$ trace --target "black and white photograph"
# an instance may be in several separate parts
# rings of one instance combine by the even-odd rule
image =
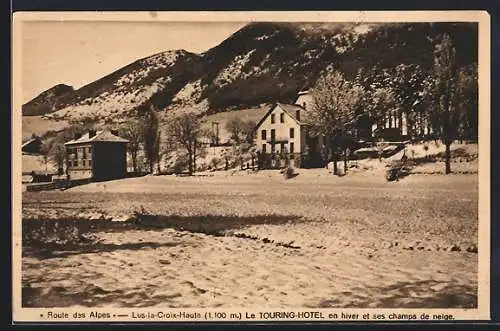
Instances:
[[[103,13],[18,15],[14,33],[14,119],[18,125],[13,137],[14,184],[18,193],[14,230],[15,258],[14,282],[19,288],[13,309],[47,308],[47,312],[32,315],[40,320],[58,320],[67,308],[73,312],[99,310],[98,318],[161,318],[166,312],[183,311],[183,319],[238,319],[234,309],[260,310],[257,320],[297,318],[296,308],[323,319],[362,319],[348,309],[362,310],[369,319],[420,320],[418,312],[428,309],[488,315],[489,292],[489,59],[482,49],[485,13],[422,15],[389,15],[362,13],[347,15],[299,13],[281,16],[277,13],[182,13],[144,12],[113,17]],[[457,318],[445,313],[433,317],[446,320]],[[142,316],[145,307],[154,315]]]

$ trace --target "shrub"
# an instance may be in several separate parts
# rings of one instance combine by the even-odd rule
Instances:
[[[39,247],[49,245],[61,245],[76,244],[84,242],[91,241],[95,239],[90,232],[91,224],[88,220],[80,220],[76,219],[72,220],[68,219],[62,220],[40,220],[23,220],[22,234],[23,246]]]
[[[288,179],[294,177],[295,173],[294,169],[293,168],[289,166],[290,167],[285,168],[283,171],[283,175],[285,179]]]
[[[219,158],[215,157],[210,161],[210,167],[211,167],[216,170],[219,166],[221,162],[221,160]]]

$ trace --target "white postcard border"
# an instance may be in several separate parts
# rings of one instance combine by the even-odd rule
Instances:
[[[490,59],[491,55],[490,36],[490,15],[485,11],[348,11],[302,12],[295,12],[16,12],[13,16],[12,61],[13,65],[12,154],[12,185],[13,291],[13,322],[22,322],[189,322],[228,321],[235,322],[246,321],[261,322],[284,321],[346,321],[341,316],[342,312],[349,314],[359,314],[360,318],[356,321],[373,321],[373,319],[364,319],[362,314],[379,312],[386,314],[416,314],[420,321],[425,320],[424,315],[452,315],[455,320],[490,320],[490,314],[490,110]],[[478,61],[479,81],[479,172],[478,279],[478,309],[472,309],[291,309],[225,309],[117,308],[25,308],[21,306],[21,216],[21,153],[16,152],[21,149],[21,88],[22,84],[21,63],[22,46],[21,41],[23,23],[30,21],[97,21],[146,22],[164,21],[177,22],[240,22],[263,21],[330,22],[475,22],[479,23],[479,57]],[[248,314],[264,317],[266,312],[289,312],[288,318],[248,318]],[[159,312],[183,313],[184,315],[174,318],[158,317]],[[102,319],[88,317],[91,312],[109,313],[111,317]],[[55,313],[68,314],[69,318],[46,318],[50,312]],[[306,316],[304,312],[320,312],[323,317]],[[72,314],[86,312],[86,318],[74,318]],[[132,318],[132,314],[146,314],[144,318]],[[147,314],[154,312],[156,316],[148,319]],[[201,318],[192,318],[198,314]],[[392,321],[389,317],[383,321]],[[393,319],[399,321],[409,319]],[[208,319],[208,315],[215,317]],[[290,318],[292,311],[294,316]]]

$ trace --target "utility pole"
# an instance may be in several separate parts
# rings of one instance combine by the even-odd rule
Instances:
[[[214,156],[216,153],[216,149],[215,147],[219,145],[219,122],[214,122],[216,121],[212,122],[212,127],[213,139],[212,143],[214,148]]]
[[[213,131],[215,139],[215,144],[218,145],[219,141],[219,122],[212,122],[213,127]]]

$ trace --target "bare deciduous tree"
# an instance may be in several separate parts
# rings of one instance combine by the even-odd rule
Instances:
[[[251,144],[253,143],[255,132],[256,124],[258,124],[254,121],[252,120],[248,120],[244,122],[244,128],[243,132],[246,143]]]
[[[55,145],[51,148],[49,152],[49,156],[57,166],[59,176],[60,175],[62,175],[65,161],[66,157],[65,149],[63,145],[59,144],[60,145]]]
[[[396,97],[394,92],[391,88],[385,87],[375,89],[368,95],[369,99],[366,104],[367,108],[370,113],[372,120],[379,126],[384,127],[386,119],[391,110],[395,109],[397,105]]]
[[[61,175],[63,171],[66,158],[64,145],[58,141],[53,140],[51,141],[47,141],[42,145],[41,150],[45,166],[45,170],[47,171],[49,162],[50,162],[56,165],[58,170],[58,174]]]
[[[232,119],[226,123],[225,129],[230,133],[230,137],[234,142],[238,144],[241,140],[242,139],[243,125],[243,121],[239,118],[234,118]]]
[[[196,161],[197,149],[200,144],[201,131],[200,124],[198,117],[193,114],[187,113],[176,117],[169,122],[169,128],[168,126],[169,133],[175,143],[176,143],[187,152],[188,158],[188,166],[189,174],[192,175],[196,170]]]
[[[245,121],[239,118],[234,118],[227,122],[225,128],[230,134],[233,141],[237,144],[244,142],[251,143],[253,139],[253,133],[256,123],[251,120]]]
[[[415,135],[415,127],[418,123],[419,111],[417,106],[422,104],[425,76],[425,72],[421,66],[417,64],[401,64],[390,70],[390,78],[388,81],[388,85],[396,92],[395,96],[399,104],[398,119],[398,123],[397,127],[402,128],[403,126],[403,114],[406,114],[408,136],[412,139]]]
[[[478,117],[478,76],[477,65],[470,65],[460,69],[458,76],[457,87],[458,126],[459,124],[458,134],[461,138],[472,139],[477,139],[478,134],[477,129]]]
[[[143,132],[144,128],[143,123],[135,119],[131,119],[122,130],[123,137],[130,141],[127,145],[127,148],[131,156],[133,168],[133,171],[136,172],[138,171],[138,165],[137,160],[140,147],[143,141],[144,136]]]
[[[451,155],[450,147],[456,135],[458,121],[457,102],[457,90],[458,72],[455,58],[456,52],[450,37],[447,34],[443,35],[441,43],[436,45],[434,53],[434,74],[435,80],[433,92],[434,94],[434,99],[437,103],[435,110],[437,111],[439,120],[441,137],[442,141],[445,145],[445,174],[451,173],[450,159]]]
[[[159,120],[156,111],[153,107],[149,107],[144,111],[142,111],[143,141],[145,155],[149,163],[149,167],[151,174],[154,170],[154,165],[159,162],[160,146],[160,137]]]
[[[48,142],[44,142],[41,146],[40,151],[41,154],[44,162],[45,167],[45,171],[49,170],[48,169],[48,164],[50,157],[49,153],[53,145]]]
[[[354,124],[356,110],[360,105],[364,91],[361,87],[345,79],[339,71],[333,71],[322,75],[312,90],[313,102],[313,106],[308,116],[308,121],[311,127],[312,131],[327,136],[329,152],[333,159],[334,175],[338,174],[337,165],[339,150],[343,151],[344,157],[344,170],[347,171],[347,135],[349,134],[348,127]]]

